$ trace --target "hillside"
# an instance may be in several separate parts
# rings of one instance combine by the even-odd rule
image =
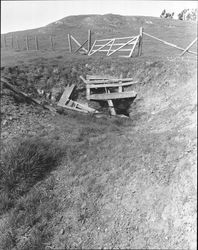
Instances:
[[[187,21],[157,18],[153,17],[131,16],[124,16],[109,14],[105,15],[90,15],[70,16],[57,21],[39,29],[29,30],[11,33],[6,34],[8,48],[5,48],[4,43],[3,36],[1,36],[2,42],[2,65],[6,64],[6,60],[13,63],[13,57],[18,61],[23,61],[23,57],[26,62],[28,57],[30,61],[31,58],[47,56],[50,57],[54,57],[54,55],[69,56],[67,36],[68,33],[72,34],[79,42],[83,43],[87,38],[88,29],[91,29],[92,33],[92,44],[95,39],[138,35],[140,27],[143,27],[145,32],[169,42],[185,48],[190,42],[194,40],[197,34],[196,23]],[[178,55],[180,51],[165,45],[148,37],[144,36],[143,55],[148,56],[173,56]],[[26,49],[25,38],[27,34],[29,36],[30,50],[28,53],[24,53]],[[40,51],[35,51],[35,35],[38,36]],[[55,52],[51,50],[50,35],[54,36]],[[12,34],[14,38],[14,46],[15,50],[11,50],[15,53],[10,54],[11,40]],[[18,39],[20,49],[18,52],[16,41],[16,36]],[[196,45],[191,49],[196,51]],[[74,43],[73,48],[76,48]]]
[[[107,15],[71,16],[36,30],[19,32],[14,33],[22,38],[28,33],[43,35],[43,49],[39,51],[18,51],[2,48],[2,59],[1,75],[8,78],[10,83],[33,98],[37,98],[42,103],[57,107],[58,96],[55,101],[47,97],[56,90],[63,92],[64,88],[72,83],[76,85],[73,98],[81,103],[87,103],[85,85],[80,78],[81,75],[107,75],[119,78],[129,77],[138,82],[127,89],[137,91],[137,97],[130,107],[128,118],[113,117],[109,115],[108,109],[90,100],[88,104],[104,112],[101,118],[64,109],[54,113],[28,102],[1,85],[1,148],[0,183],[0,246],[1,250],[58,249],[196,249],[197,185],[197,64],[195,56],[186,55],[182,58],[178,56],[181,52],[145,38],[142,57],[126,58],[78,55],[71,55],[64,48],[63,38],[69,32],[83,39],[89,27],[99,37],[110,37],[116,35],[127,35],[131,32],[138,32],[140,26],[144,27],[147,32],[183,47],[187,46],[196,36],[195,23],[149,17],[125,17],[109,14]],[[53,51],[47,50],[47,36],[52,33],[59,37],[60,46]],[[42,89],[46,93],[40,95]]]

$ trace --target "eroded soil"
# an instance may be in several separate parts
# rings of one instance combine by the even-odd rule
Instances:
[[[186,62],[153,62],[142,64],[142,68],[136,69],[134,64],[128,72],[133,74],[141,83],[133,88],[138,92],[138,96],[131,108],[130,119],[125,120],[108,117],[98,119],[94,117],[69,112],[54,115],[38,107],[24,103],[16,103],[13,98],[3,93],[2,98],[2,123],[2,135],[3,143],[17,139],[17,137],[38,135],[42,137],[50,137],[62,144],[63,143],[76,147],[76,154],[70,154],[68,149],[67,155],[58,169],[51,174],[55,177],[54,193],[58,200],[58,211],[48,222],[46,226],[52,233],[52,237],[45,245],[47,249],[66,249],[70,248],[97,249],[188,249],[196,249],[196,187],[197,183],[196,164],[197,134],[196,130],[197,92],[195,66]],[[6,226],[6,219],[1,218],[1,233]],[[101,70],[94,65],[91,73],[97,73]],[[19,247],[22,240],[20,231],[17,236]]]

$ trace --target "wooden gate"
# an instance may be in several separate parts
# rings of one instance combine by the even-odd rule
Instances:
[[[106,52],[106,55],[109,56],[119,51],[125,52],[129,52],[129,54],[127,55],[121,55],[121,57],[132,57],[133,51],[134,53],[135,48],[138,43],[140,39],[140,35],[136,36],[126,37],[107,39],[95,40],[95,41],[88,54],[88,56],[90,56],[97,52]]]

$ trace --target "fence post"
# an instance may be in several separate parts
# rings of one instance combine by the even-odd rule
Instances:
[[[72,47],[70,34],[68,34],[68,40],[69,48],[69,52],[72,53]]]
[[[16,37],[17,49],[19,50],[20,49],[18,37]]]
[[[88,54],[91,48],[91,30],[88,30]]]
[[[35,37],[35,42],[36,50],[39,50],[38,39],[36,35]]]
[[[26,48],[28,52],[29,50],[29,45],[28,36],[26,36]]]
[[[14,46],[13,35],[11,37],[11,48],[13,49]]]
[[[138,49],[138,56],[141,56],[142,55],[142,51],[143,39],[143,27],[140,27],[140,35],[139,33],[140,37]]]
[[[138,56],[141,56],[142,55],[142,51],[143,37],[143,29],[144,28],[140,27],[140,35],[139,33],[140,37],[140,38],[138,46]]]
[[[53,39],[52,35],[50,35],[50,39],[51,45],[52,50],[54,50],[54,46]]]
[[[4,43],[6,49],[7,46],[6,35],[2,36],[4,37]]]

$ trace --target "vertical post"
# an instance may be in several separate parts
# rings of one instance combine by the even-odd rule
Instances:
[[[13,34],[11,37],[11,47],[13,50],[14,44]]]
[[[29,50],[29,43],[28,36],[26,36],[26,48],[28,52]]]
[[[51,45],[52,50],[54,50],[54,46],[53,39],[52,35],[50,35],[50,39]]]
[[[88,30],[88,54],[91,48],[91,30]]]
[[[143,27],[140,27],[140,35],[139,33],[140,36],[139,41],[138,52],[138,56],[141,56],[142,55],[142,51],[143,37]]]
[[[69,52],[72,53],[72,47],[70,34],[68,34],[68,40],[69,48]]]
[[[16,37],[17,49],[19,50],[20,49],[18,37]]]
[[[37,52],[39,50],[38,41],[38,39],[36,35],[35,38],[35,45]]]
[[[2,36],[4,37],[4,43],[6,49],[7,46],[6,35]]]

